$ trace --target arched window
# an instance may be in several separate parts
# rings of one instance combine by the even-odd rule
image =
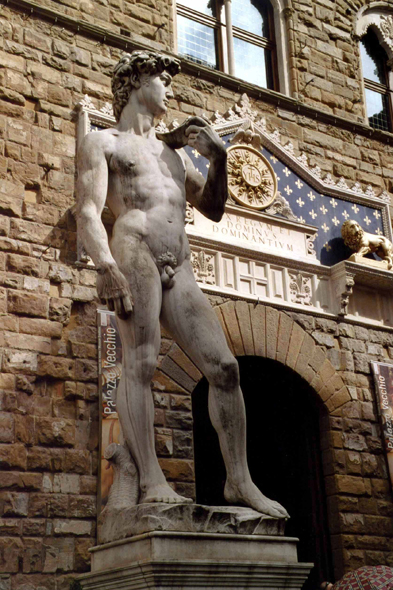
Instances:
[[[273,11],[269,0],[181,0],[177,4],[177,48],[179,55],[201,64],[228,73],[258,86],[278,90],[278,81],[276,73],[276,47],[274,37]]]
[[[392,130],[392,99],[391,101],[392,90],[389,84],[389,72],[387,67],[388,57],[385,51],[381,45],[375,32],[370,27],[360,41],[360,48],[364,86],[365,96],[365,101],[367,116],[370,126],[376,129],[388,131]]]

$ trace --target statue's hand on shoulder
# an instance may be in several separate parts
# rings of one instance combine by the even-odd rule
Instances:
[[[109,310],[114,311],[122,319],[127,319],[133,308],[133,300],[129,285],[126,279],[116,264],[111,264],[102,268],[98,269],[97,280],[97,289],[99,297],[102,303],[107,304]]]
[[[209,159],[214,158],[226,158],[226,150],[221,139],[215,131],[210,125],[206,124],[202,126],[198,124],[190,124],[185,131],[185,134],[188,139],[188,145],[195,148],[201,155]]]

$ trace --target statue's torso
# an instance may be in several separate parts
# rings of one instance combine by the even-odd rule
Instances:
[[[179,154],[155,138],[145,138],[129,133],[118,133],[113,136],[110,152],[107,156],[109,172],[107,202],[116,219],[113,231],[113,240],[120,240],[131,235],[147,244],[155,258],[166,251],[172,252],[179,262],[189,256],[188,242],[184,230],[186,200],[185,195],[185,167]]]

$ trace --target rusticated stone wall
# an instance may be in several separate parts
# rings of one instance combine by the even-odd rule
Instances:
[[[0,469],[0,588],[6,590],[66,590],[72,577],[89,568],[88,548],[95,543],[98,434],[96,299],[94,270],[76,266],[76,229],[71,209],[75,203],[76,105],[87,92],[100,108],[110,97],[110,70],[122,52],[117,47],[28,13],[17,12],[10,4],[0,9]],[[392,504],[375,405],[374,391],[368,360],[387,360],[393,356],[393,333],[300,315],[284,314],[296,331],[317,349],[316,357],[327,360],[326,402],[331,418],[325,424],[325,470],[329,500],[330,522],[337,576],[344,570],[365,563],[387,563],[391,566],[391,527]],[[336,115],[360,117],[358,47],[348,35],[350,19],[361,2],[354,0],[347,15],[348,3],[338,1],[334,6],[326,2],[294,3],[293,19],[296,69],[291,73],[305,102]],[[283,139],[291,139],[297,152],[304,151],[324,172],[393,192],[393,148],[388,144],[283,109],[255,99],[251,105],[266,117],[269,131],[278,128]],[[194,495],[191,400],[190,394],[201,375],[188,359],[164,334],[160,355],[160,367],[153,378],[157,450],[167,477],[180,492]],[[162,0],[145,0],[139,3],[119,0],[50,2],[42,0],[38,3],[83,21],[94,23],[116,33],[128,28],[131,40],[143,40],[152,46],[172,47],[171,7]],[[190,114],[225,112],[244,91],[233,92],[223,85],[181,73],[175,80],[168,120],[184,118]],[[241,318],[224,300],[214,298],[236,356],[247,353],[247,314]],[[278,353],[279,324],[272,320],[264,354]]]

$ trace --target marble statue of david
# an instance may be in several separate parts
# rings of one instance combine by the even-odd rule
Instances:
[[[231,353],[216,315],[195,281],[190,261],[190,250],[185,230],[186,201],[216,223],[222,218],[227,197],[226,149],[215,131],[201,119],[194,117],[185,128],[183,145],[188,144],[209,160],[210,165],[206,181],[196,170],[184,150],[177,151],[156,137],[155,120],[163,116],[173,95],[171,87],[172,77],[179,72],[179,61],[159,53],[137,51],[123,56],[114,69],[112,85],[114,113],[118,123],[113,128],[87,134],[78,153],[78,224],[84,245],[98,269],[97,286],[99,298],[116,312],[123,350],[122,376],[117,396],[117,407],[124,438],[139,471],[140,485],[140,502],[184,503],[190,500],[180,496],[169,486],[159,465],[154,448],[153,401],[150,386],[160,347],[160,322],[196,364],[209,381],[209,413],[218,435],[227,473],[224,498],[232,504],[242,504],[274,517],[287,517],[287,512],[280,504],[265,497],[252,481],[247,464],[245,411],[237,362]],[[116,219],[110,244],[100,216],[106,202]]]

